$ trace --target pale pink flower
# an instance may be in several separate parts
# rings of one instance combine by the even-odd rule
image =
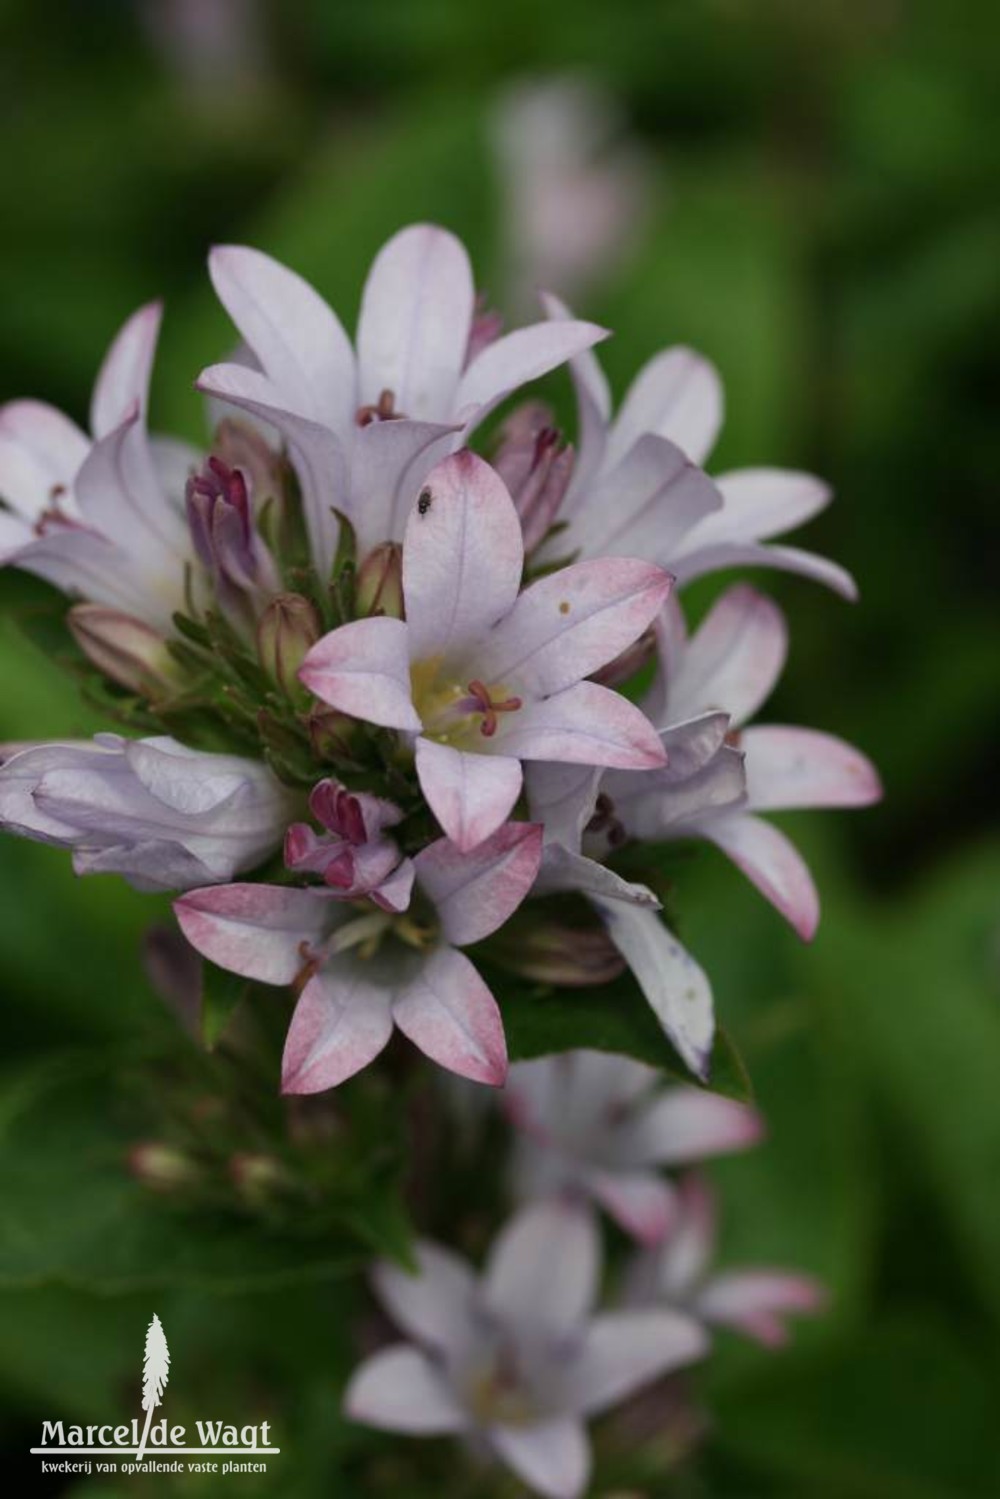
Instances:
[[[402,812],[393,803],[366,793],[353,793],[329,778],[315,785],[309,797],[310,811],[325,831],[318,835],[307,823],[296,822],[286,832],[284,849],[285,865],[297,873],[315,873],[344,899],[369,896],[388,909],[406,909],[413,880],[411,862],[402,871],[403,856],[394,839],[385,831],[401,822]]]
[[[468,359],[476,317],[476,300],[469,260],[459,240],[442,228],[416,224],[397,233],[377,254],[364,288],[355,349],[334,312],[302,278],[255,249],[227,246],[213,249],[209,268],[217,293],[243,337],[249,362],[217,365],[201,373],[199,388],[274,425],[287,442],[300,479],[315,564],[325,572],[335,551],[337,528],[334,507],[348,515],[356,531],[361,557],[382,541],[399,540],[422,479],[437,460],[464,443],[470,431],[516,388],[543,375],[607,334],[592,324],[572,321],[540,323],[494,339]]]
[[[251,870],[279,848],[285,831],[299,800],[260,762],[232,755],[200,753],[165,737],[131,741],[114,734],[101,734],[92,743],[44,744],[23,748],[0,766],[0,827],[33,840],[71,849],[77,874],[116,873],[141,890],[179,890],[232,879],[235,874]]]
[[[430,476],[409,518],[402,552],[406,621],[378,616],[352,622],[328,634],[309,652],[299,676],[319,698],[341,711],[412,736],[421,791],[447,834],[463,849],[471,849],[503,823],[521,793],[523,760],[557,760],[637,768],[664,763],[659,739],[642,713],[618,694],[583,679],[621,651],[644,630],[669,592],[670,578],[654,565],[623,559],[593,561],[557,571],[520,592],[524,552],[517,513],[500,479],[483,460],[466,450],[443,461]]]
[[[748,1148],[759,1141],[764,1126],[757,1111],[717,1094],[683,1086],[662,1087],[662,1073],[625,1057],[584,1050],[514,1064],[503,1096],[506,1113],[521,1134],[515,1159],[515,1174],[521,1195],[535,1197],[551,1193],[592,1198],[628,1233],[645,1244],[658,1244],[669,1233],[679,1210],[676,1189],[659,1168],[684,1166],[715,1155]]]
[[[715,1195],[703,1177],[691,1172],[677,1187],[677,1213],[665,1243],[636,1257],[626,1277],[625,1298],[628,1306],[670,1307],[687,1312],[707,1324],[727,1327],[765,1346],[776,1349],[787,1342],[790,1334],[783,1319],[790,1314],[817,1314],[827,1306],[827,1290],[813,1277],[772,1267],[751,1267],[711,1272],[717,1237]]]
[[[375,1294],[410,1341],[393,1345],[369,1357],[352,1376],[343,1405],[351,1419],[382,1429],[413,1435],[453,1434],[486,1449],[534,1491],[551,1499],[577,1499],[587,1488],[591,1461],[585,1421],[665,1375],[700,1359],[708,1343],[700,1324],[683,1313],[642,1308],[593,1313],[600,1271],[599,1244],[592,1218],[565,1203],[546,1203],[525,1208],[508,1223],[494,1243],[481,1278],[453,1253],[426,1241],[416,1246],[417,1274],[410,1274],[382,1261],[374,1271]]]
[[[14,565],[41,576],[65,592],[110,607],[166,631],[176,610],[185,608],[185,572],[195,561],[183,509],[184,486],[190,469],[200,461],[197,451],[174,439],[150,438],[146,427],[149,383],[161,315],[160,304],[149,304],[132,316],[116,337],[104,361],[94,389],[90,417],[92,439],[55,408],[34,400],[16,400],[0,408],[0,497],[8,508],[0,511],[0,563]]]
[[[285,1044],[282,1083],[284,1092],[317,1092],[337,1085],[370,1063],[385,1047],[395,1025],[432,1060],[461,1075],[498,1086],[506,1078],[507,1056],[501,1016],[491,992],[461,948],[487,936],[512,915],[535,879],[541,855],[541,830],[530,823],[507,823],[468,855],[444,838],[428,846],[391,876],[399,900],[390,901],[386,883],[380,887],[381,904],[359,908],[333,889],[236,884],[193,891],[174,903],[178,919],[191,945],[217,965],[266,984],[304,984]]]

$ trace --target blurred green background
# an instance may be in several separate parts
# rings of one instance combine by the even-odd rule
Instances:
[[[1000,1494],[1000,1055],[997,795],[996,438],[1000,391],[1000,220],[996,117],[1000,27],[993,3],[875,0],[669,3],[511,0],[486,10],[462,0],[370,0],[370,4],[68,0],[44,7],[24,1],[0,6],[0,396],[41,395],[84,419],[90,384],[108,337],[136,304],[163,293],[168,312],[154,395],[155,425],[198,434],[201,415],[190,381],[232,338],[203,273],[206,247],[227,238],[261,245],[308,276],[352,324],[365,268],[382,239],[412,218],[438,219],[464,237],[495,306],[513,294],[495,114],[517,80],[573,74],[617,104],[627,156],[641,203],[626,244],[572,292],[580,310],[616,330],[602,353],[618,392],[642,360],[669,342],[691,342],[717,362],[727,386],[728,419],[714,468],[768,461],[810,468],[833,480],[839,500],[802,539],[852,568],[862,588],[856,608],[795,579],[758,577],[788,608],[794,630],[790,665],[766,717],[821,726],[859,743],[881,767],[887,800],[871,813],[788,819],[816,869],[825,907],[819,939],[806,950],[722,859],[700,857],[683,889],[684,936],[713,975],[719,1008],[746,1058],[772,1135],[765,1149],[719,1168],[731,1257],[811,1269],[834,1287],[833,1311],[778,1356],[724,1343],[696,1384],[713,1415],[702,1457],[668,1493],[710,1499],[943,1499]],[[336,1396],[352,1354],[346,1328],[351,1296],[317,1264],[271,1276],[267,1265],[191,1264],[169,1243],[143,1270],[107,1271],[107,1243],[129,1227],[88,1184],[103,1147],[74,1135],[34,1163],[0,1150],[0,1198],[17,1247],[0,1286],[0,1378],[12,1464],[21,1463],[43,1416],[88,1421],[132,1408],[139,1343],[153,1308],[170,1328],[180,1402],[276,1418],[286,1454],[269,1477],[236,1487],[302,1498],[356,1493]],[[56,1053],[147,1044],[172,1026],[141,973],[139,936],[162,904],[101,880],[74,882],[64,855],[6,839],[1,845],[0,971],[5,999],[3,1125]],[[24,642],[8,615],[25,586],[0,577],[0,741],[87,732],[98,726],[45,655]],[[48,1239],[17,1238],[26,1178],[52,1199]],[[408,1495],[406,1442],[387,1446],[387,1483]],[[64,1492],[27,1466],[15,1492]],[[124,1491],[92,1480],[73,1490],[92,1499]]]

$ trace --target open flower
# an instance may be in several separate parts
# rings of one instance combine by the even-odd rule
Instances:
[[[669,1232],[679,1209],[676,1189],[657,1168],[687,1165],[714,1155],[750,1147],[760,1139],[763,1123],[755,1110],[719,1095],[688,1087],[663,1088],[660,1072],[624,1057],[582,1050],[513,1065],[504,1094],[505,1111],[522,1136],[514,1168],[522,1195],[565,1194],[594,1198],[631,1236],[647,1244],[658,1244]]]
[[[237,884],[193,891],[176,902],[175,909],[184,933],[195,948],[217,965],[264,983],[303,985],[286,1041],[281,1079],[284,1092],[311,1093],[335,1086],[370,1063],[386,1046],[395,1024],[425,1054],[445,1068],[478,1081],[500,1085],[508,1072],[502,1021],[493,996],[461,948],[488,935],[508,919],[532,886],[541,857],[541,830],[530,823],[508,823],[468,855],[444,838],[424,848],[397,876],[415,882],[412,901],[401,911],[388,901],[359,907],[330,888],[292,888],[259,884]]]
[[[705,1179],[692,1172],[681,1181],[677,1190],[677,1211],[667,1239],[661,1246],[637,1256],[626,1278],[626,1303],[632,1306],[669,1307],[687,1311],[707,1324],[728,1327],[767,1347],[781,1347],[790,1337],[783,1318],[792,1313],[818,1313],[828,1301],[824,1286],[813,1277],[780,1269],[758,1267],[710,1272],[715,1251],[717,1211],[715,1197]]]
[[[810,520],[830,502],[830,488],[811,474],[771,467],[733,471],[711,480],[701,470],[723,422],[723,392],[718,373],[708,360],[689,348],[671,347],[654,356],[637,374],[614,416],[609,387],[595,355],[588,348],[573,357],[570,365],[577,394],[579,435],[576,465],[559,518],[569,524],[539,553],[540,560],[571,554],[644,556],[669,569],[680,586],[706,573],[735,566],[768,566],[810,577],[852,600],[858,592],[850,575],[837,564],[796,547],[769,545],[771,539]],[[545,298],[549,315],[558,321],[571,315],[557,298]]]
[[[380,542],[399,540],[424,474],[514,389],[543,375],[606,334],[584,322],[540,323],[493,340],[470,357],[476,320],[476,300],[469,260],[460,242],[445,229],[417,224],[397,233],[376,256],[364,289],[355,350],[334,312],[303,279],[255,249],[227,246],[212,251],[210,269],[216,291],[244,339],[249,362],[217,365],[201,373],[199,388],[272,423],[286,440],[299,475],[315,564],[328,569],[336,544],[335,508],[347,513],[355,529],[362,557]]]
[[[40,745],[24,748],[0,766],[0,827],[37,841],[71,849],[77,874],[118,873],[137,889],[170,891],[230,880],[236,874],[252,869],[280,847],[284,832],[299,803],[262,763],[232,755],[200,753],[165,737],[131,741],[114,734],[101,734],[91,743]]]
[[[466,851],[490,835],[508,816],[522,788],[522,760],[546,760],[640,768],[664,763],[659,740],[643,713],[613,691],[583,680],[641,635],[669,592],[669,576],[650,564],[624,559],[590,562],[557,571],[520,592],[524,550],[517,513],[500,479],[484,461],[466,450],[443,461],[431,475],[409,518],[402,555],[406,621],[376,616],[333,630],[310,651],[299,675],[319,698],[343,712],[414,736],[416,768],[423,794],[448,836]]]
[[[453,1434],[480,1441],[533,1490],[552,1499],[575,1499],[585,1491],[591,1466],[585,1419],[619,1403],[659,1377],[696,1361],[708,1344],[699,1323],[684,1314],[663,1310],[622,1310],[592,1315],[599,1274],[599,1248],[593,1220],[568,1204],[552,1203],[530,1206],[510,1221],[493,1245],[481,1280],[463,1261],[433,1243],[418,1244],[415,1276],[383,1262],[375,1270],[374,1289],[392,1318],[413,1341],[394,1345],[368,1358],[353,1375],[345,1396],[345,1412],[353,1419],[383,1429],[415,1435]]]
[[[131,317],[111,344],[95,385],[91,407],[92,441],[67,416],[40,402],[20,399],[0,408],[0,497],[8,508],[0,511],[0,560],[41,576],[65,592],[114,609],[165,632],[175,611],[185,605],[185,570],[195,561],[183,511],[184,483],[199,454],[182,442],[148,436],[146,425],[149,383],[161,314],[160,304],[149,304]]]

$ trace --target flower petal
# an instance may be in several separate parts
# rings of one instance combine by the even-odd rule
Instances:
[[[380,542],[402,540],[410,513],[416,502],[423,478],[442,444],[449,442],[457,429],[454,425],[402,420],[373,422],[356,430],[351,464],[350,491],[342,507],[354,526],[360,560]]]
[[[724,592],[677,658],[673,671],[667,670],[667,698],[669,722],[676,722],[713,708],[725,711],[736,724],[751,717],[772,691],[784,665],[787,653],[788,633],[784,615],[774,602],[748,585],[738,584]]]
[[[423,1053],[448,1070],[477,1081],[500,1087],[507,1074],[507,1052],[501,1016],[491,992],[467,957],[451,947],[439,947],[399,992],[392,1010],[396,1024]]]
[[[567,1393],[574,1409],[585,1415],[598,1413],[626,1398],[653,1380],[695,1361],[708,1353],[709,1341],[704,1329],[693,1317],[674,1311],[636,1309],[598,1315],[587,1328],[581,1353],[570,1373]]]
[[[804,941],[810,941],[815,934],[820,914],[818,893],[807,865],[786,835],[763,819],[741,812],[709,816],[699,827],[699,832],[726,853],[763,895],[789,922]]]
[[[363,1069],[384,1049],[392,1033],[392,989],[369,979],[361,964],[342,959],[322,968],[306,985],[298,1001],[288,1032],[282,1060],[282,1093],[301,1094],[331,1089]]]
[[[585,494],[591,478],[601,468],[607,441],[607,430],[611,409],[611,394],[607,379],[592,351],[586,348],[571,359],[570,369],[576,395],[578,411],[576,457],[570,488],[562,508],[563,516],[568,515],[575,506],[575,501]],[[553,320],[570,319],[573,315],[561,300],[550,293],[543,293],[541,299],[548,317]]]
[[[828,1299],[824,1287],[811,1277],[775,1270],[757,1269],[722,1273],[712,1278],[699,1294],[693,1309],[707,1321],[728,1326],[768,1347],[782,1346],[788,1341],[789,1333],[781,1318],[788,1313],[816,1313],[823,1309]]]
[[[523,547],[520,520],[504,484],[492,468],[474,453],[464,450],[445,459],[430,473],[407,523],[403,551],[403,583],[412,660],[421,661],[437,657],[452,659],[463,656],[497,620],[508,614],[517,598],[523,564]]]
[[[449,1434],[461,1431],[469,1425],[468,1419],[440,1372],[419,1349],[400,1344],[383,1350],[368,1358],[354,1373],[344,1397],[344,1412],[352,1420],[381,1429],[421,1435]]]
[[[413,1249],[417,1268],[413,1273],[385,1260],[379,1261],[373,1273],[374,1289],[387,1313],[402,1331],[425,1346],[442,1352],[459,1351],[469,1336],[469,1317],[478,1285],[467,1264],[452,1253],[430,1242],[420,1240]]]
[[[560,1200],[552,1200],[527,1206],[508,1222],[492,1245],[485,1272],[484,1293],[487,1306],[502,1322],[518,1327],[544,1328],[548,1332],[569,1331],[580,1326],[590,1311],[597,1293],[600,1265],[599,1239],[593,1214],[578,1205]]]
[[[162,315],[162,303],[154,302],[141,308],[126,321],[108,350],[94,386],[90,415],[91,430],[95,439],[101,439],[120,426],[132,408],[136,408],[144,422],[148,407],[149,384]]]
[[[463,247],[454,235],[436,226],[420,224],[402,229],[382,247],[372,265],[363,293],[357,337],[359,372],[359,404],[376,404],[383,390],[391,391],[396,411],[410,419],[448,421],[465,358],[474,309],[475,295],[470,263]]]
[[[527,760],[555,761],[616,767],[631,770],[653,770],[663,766],[666,756],[659,736],[640,709],[612,690],[591,682],[581,682],[542,700],[525,704],[521,711],[505,715],[492,741],[498,752]]]
[[[329,305],[302,277],[255,248],[227,245],[214,247],[209,256],[209,271],[216,293],[281,401],[300,415],[331,427],[340,440],[346,441],[353,425],[357,402],[354,352],[343,328]]]
[[[606,458],[608,466],[622,458],[644,433],[655,433],[672,441],[695,463],[702,463],[712,448],[723,419],[723,392],[718,373],[710,362],[689,348],[679,346],[660,352],[640,370],[626,394],[610,433]]]
[[[521,593],[510,612],[495,629],[476,662],[484,681],[514,682],[519,690],[544,697],[573,685],[613,659],[637,639],[659,611],[671,588],[671,579],[660,567],[634,559],[612,558],[579,563],[542,578]]]
[[[704,1277],[716,1247],[717,1229],[716,1197],[706,1179],[699,1172],[691,1171],[683,1177],[677,1187],[679,1213],[673,1231],[656,1256],[640,1261],[638,1279],[646,1281],[646,1290],[652,1298],[662,1297],[670,1301],[689,1302]]]
[[[521,790],[522,772],[518,759],[499,753],[468,753],[421,737],[416,740],[416,769],[423,794],[447,836],[463,851],[471,850],[497,830],[509,815]]]
[[[72,488],[75,477],[91,446],[87,437],[69,418],[52,406],[34,400],[17,400],[0,407],[0,495],[9,505],[32,522],[57,499],[65,507],[68,498],[72,510]]]
[[[833,497],[830,487],[820,479],[805,472],[775,468],[752,468],[727,473],[717,477],[716,483],[724,499],[723,511],[703,530],[703,541],[763,541],[802,525],[825,508]]]
[[[643,885],[629,882],[604,864],[556,844],[550,844],[545,846],[541,870],[535,888],[537,894],[573,891],[588,895],[660,909],[660,902],[653,892]]]
[[[749,1148],[762,1138],[763,1121],[755,1110],[720,1095],[692,1088],[678,1087],[662,1092],[646,1103],[626,1127],[623,1139],[623,1152],[629,1161],[637,1165],[675,1166],[688,1164],[715,1155]]]
[[[823,584],[849,601],[856,601],[858,594],[857,586],[849,573],[837,563],[798,548],[746,542],[701,545],[699,538],[700,526],[687,535],[671,561],[671,568],[680,586],[708,573],[738,567],[766,567],[794,573]]]
[[[477,356],[462,375],[455,398],[455,410],[470,417],[470,427],[477,425],[508,395],[522,385],[540,378],[572,357],[608,336],[607,330],[584,321],[566,320],[539,323],[513,331],[490,344]]]
[[[592,897],[606,923],[609,936],[628,963],[654,1013],[682,1059],[700,1079],[707,1080],[714,1030],[712,991],[705,974],[653,911],[638,905]]]
[[[745,730],[740,741],[745,752],[749,806],[755,810],[781,810],[797,808],[849,807],[867,806],[881,799],[882,789],[875,767],[862,753],[839,738],[819,731],[774,725],[760,725]]]
[[[418,882],[435,904],[446,942],[461,947],[480,940],[496,930],[515,912],[534,882],[541,861],[542,827],[525,822],[509,822],[469,852],[462,852],[457,845],[445,837],[424,848],[415,858]]]
[[[412,704],[407,643],[407,627],[402,621],[387,617],[375,616],[344,625],[327,634],[310,649],[299,672],[300,680],[320,699],[343,712],[367,722],[391,728],[419,731],[420,721]]]
[[[701,833],[702,826],[721,812],[746,805],[746,784],[742,753],[725,744],[700,770],[676,780],[670,768],[647,775],[608,774],[603,789],[613,803],[615,816],[631,837],[646,841],[659,841]]]
[[[491,1442],[498,1455],[531,1489],[549,1499],[580,1499],[588,1483],[591,1461],[589,1442],[585,1428],[579,1420],[566,1416],[530,1425],[493,1427],[489,1433]]]
[[[623,1230],[642,1244],[653,1246],[661,1243],[669,1231],[676,1215],[675,1191],[669,1182],[652,1172],[595,1170],[587,1172],[585,1179],[590,1192],[610,1216]]]
[[[219,966],[246,977],[277,985],[291,983],[306,963],[302,947],[316,941],[331,926],[344,919],[343,912],[321,892],[252,883],[237,883],[194,890],[174,901],[174,910],[185,937],[202,955]]]
[[[560,843],[570,850],[579,849],[584,831],[594,812],[603,772],[601,767],[557,762],[536,762],[525,767],[525,786],[531,818],[544,824],[546,838],[553,843]]]

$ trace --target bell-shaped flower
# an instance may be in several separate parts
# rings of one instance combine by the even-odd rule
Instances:
[[[757,1111],[717,1094],[681,1086],[663,1088],[660,1072],[627,1058],[594,1051],[575,1051],[513,1065],[504,1094],[505,1111],[521,1135],[514,1166],[521,1196],[534,1197],[553,1193],[594,1199],[629,1235],[646,1244],[657,1244],[667,1236],[678,1213],[677,1191],[658,1168],[684,1166],[720,1154],[748,1148],[761,1139],[762,1121]]]
[[[71,849],[77,874],[118,873],[140,890],[174,891],[232,879],[234,875],[253,869],[280,847],[286,827],[297,809],[297,799],[262,763],[233,755],[200,753],[165,737],[131,741],[114,734],[101,734],[93,743],[43,744],[23,749],[0,766],[0,827],[33,840]]]
[[[764,1346],[777,1349],[788,1341],[789,1332],[784,1320],[790,1314],[817,1314],[828,1303],[825,1289],[815,1277],[771,1267],[748,1267],[713,1272],[717,1233],[716,1197],[703,1177],[691,1172],[678,1183],[675,1217],[665,1243],[636,1257],[626,1276],[625,1301],[631,1307],[671,1308],[686,1311],[707,1325],[727,1327]]]
[[[665,757],[657,735],[642,713],[618,694],[584,679],[623,650],[645,629],[669,592],[670,578],[654,565],[627,559],[593,561],[558,570],[520,592],[524,553],[518,516],[502,482],[483,460],[466,450],[443,461],[432,473],[412,510],[402,550],[406,620],[376,617],[355,621],[331,632],[311,650],[299,675],[316,696],[340,711],[408,734],[414,741],[417,774],[425,797],[447,835],[466,851],[490,835],[507,818],[522,788],[521,761],[542,760],[638,768],[661,765]]]
[[[385,1047],[395,1025],[426,1055],[443,1067],[477,1081],[500,1085],[508,1072],[502,1019],[492,994],[461,948],[490,934],[512,914],[533,884],[541,857],[541,829],[526,823],[508,823],[468,855],[441,838],[398,867],[390,889],[382,885],[378,904],[359,906],[330,887],[295,888],[242,883],[193,891],[174,904],[182,928],[192,946],[217,965],[263,983],[296,985],[302,989],[285,1044],[282,1080],[284,1092],[311,1093],[334,1087],[370,1063]],[[342,817],[341,826],[349,829],[354,813]]]
[[[753,726],[729,733],[728,753],[742,755],[747,795],[738,801],[708,796],[697,781],[674,787],[659,773],[647,779],[610,774],[601,781],[601,792],[607,804],[606,818],[628,838],[649,839],[706,838],[723,850],[806,941],[814,935],[819,919],[819,898],[807,866],[788,837],[757,813],[783,810],[864,807],[881,799],[881,785],[875,768],[862,753],[834,736],[811,729],[772,725]],[[736,585],[723,594],[690,638],[680,608],[671,599],[658,626],[659,676],[644,706],[656,723],[691,725],[724,707],[734,730],[751,717],[770,694],[782,670],[787,652],[787,626],[776,604],[747,585]]]
[[[425,474],[516,388],[545,374],[606,335],[603,330],[584,322],[540,323],[495,339],[478,349],[476,300],[470,263],[462,245],[448,230],[416,224],[397,233],[377,254],[364,288],[355,349],[334,312],[304,280],[257,250],[230,246],[215,248],[209,260],[214,287],[245,342],[248,362],[217,365],[201,373],[199,388],[272,424],[284,436],[299,476],[315,565],[325,572],[337,545],[334,507],[350,516],[363,557],[380,542],[401,540],[406,518]]]
[[[573,476],[558,518],[568,525],[538,554],[541,561],[570,554],[644,556],[669,569],[680,586],[706,573],[736,566],[768,566],[810,577],[852,600],[858,594],[852,578],[840,565],[796,547],[769,544],[773,538],[808,521],[828,504],[832,494],[824,482],[804,472],[774,468],[743,469],[709,479],[702,470],[723,421],[723,395],[720,377],[709,361],[687,347],[672,347],[653,357],[637,374],[614,416],[608,382],[592,350],[583,350],[570,361],[578,402],[578,451]],[[545,298],[549,315],[558,321],[570,315],[556,298]]]
[[[411,1435],[453,1434],[490,1452],[532,1490],[551,1499],[577,1499],[587,1490],[591,1463],[586,1420],[623,1401],[657,1379],[696,1361],[706,1352],[707,1339],[698,1321],[680,1312],[645,1308],[593,1313],[600,1272],[600,1246],[592,1217],[568,1204],[551,1202],[522,1209],[504,1228],[491,1248],[483,1274],[478,1278],[465,1262],[432,1242],[417,1244],[415,1275],[382,1261],[374,1272],[375,1293],[407,1339],[372,1355],[355,1371],[344,1397],[347,1416],[376,1428]]]
[[[94,388],[90,418],[92,440],[56,409],[36,401],[13,401],[0,409],[0,498],[8,508],[0,511],[0,561],[39,575],[67,593],[111,608],[167,632],[174,611],[185,607],[185,573],[195,559],[183,512],[184,485],[191,467],[200,461],[195,450],[176,440],[149,437],[146,427],[149,383],[161,315],[159,304],[141,308],[122,328],[106,356]]]

